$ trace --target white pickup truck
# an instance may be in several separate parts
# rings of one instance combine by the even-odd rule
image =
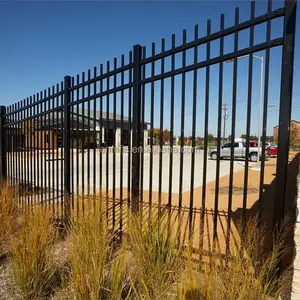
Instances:
[[[245,158],[246,154],[246,142],[234,142],[234,158]],[[220,158],[230,158],[231,156],[231,143],[226,143],[221,147],[220,152]],[[249,147],[249,155],[248,157],[251,162],[257,162],[258,158],[258,147]],[[218,156],[217,149],[218,148],[213,148],[215,149],[210,149],[209,154],[211,159],[216,160]],[[261,148],[260,149],[260,158],[262,153]]]

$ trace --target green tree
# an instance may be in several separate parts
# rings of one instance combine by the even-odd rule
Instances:
[[[257,141],[258,139],[258,137],[254,135],[250,135],[249,138],[249,140],[253,141],[251,140]],[[240,138],[245,139],[247,139],[247,135],[245,134],[241,134]]]
[[[165,143],[169,141],[170,139],[170,130],[169,132],[166,128],[163,132],[163,143]]]
[[[212,133],[211,135],[209,132],[208,137],[208,142],[213,142],[214,141],[214,137]]]

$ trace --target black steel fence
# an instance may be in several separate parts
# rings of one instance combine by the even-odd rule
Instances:
[[[212,240],[217,239],[219,232],[224,231],[227,250],[232,230],[233,213],[240,211],[244,226],[247,215],[252,206],[248,203],[249,169],[253,165],[248,158],[252,151],[249,145],[253,126],[253,95],[257,89],[254,85],[254,54],[260,52],[264,57],[264,79],[262,131],[262,149],[265,149],[267,131],[270,76],[270,51],[274,48],[281,48],[279,131],[275,197],[267,201],[273,207],[272,220],[277,223],[284,216],[289,148],[289,129],[291,111],[296,5],[296,0],[287,0],[284,7],[273,10],[269,0],[266,14],[255,16],[255,3],[251,2],[250,19],[240,23],[238,7],[235,12],[235,25],[225,28],[225,15],[220,16],[219,31],[212,32],[210,19],[204,37],[199,37],[199,28],[195,26],[193,37],[189,42],[185,29],[179,45],[173,35],[167,47],[165,39],[161,40],[160,50],[154,42],[149,52],[137,44],[129,54],[88,71],[74,77],[66,76],[62,82],[8,107],[1,107],[0,139],[1,175],[12,185],[18,185],[20,190],[20,207],[37,204],[50,205],[56,217],[68,220],[73,213],[83,211],[87,201],[94,203],[100,198],[110,200],[113,223],[122,230],[124,207],[129,207],[135,212],[142,212],[147,205],[150,217],[152,207],[156,207],[158,212],[174,207],[179,211],[186,211],[190,229],[197,227],[203,236],[205,230],[212,229]],[[244,89],[246,93],[244,126],[246,130],[245,159],[240,161],[235,160],[235,145],[238,109],[238,82],[241,73],[248,78]],[[221,161],[223,106],[228,100],[229,85],[231,125],[229,161]],[[260,179],[255,206],[262,220],[264,216],[263,204],[265,200],[264,193],[265,151],[262,151]],[[211,161],[209,155],[209,134],[213,126],[216,130],[217,161]],[[236,170],[243,180],[240,205],[232,207],[235,193]],[[229,176],[225,202],[220,200],[220,183],[224,176]],[[255,38],[255,29],[265,26],[264,41]],[[273,20],[279,20],[283,29],[270,33]],[[239,68],[240,57],[246,57],[248,64],[243,68]],[[233,50],[226,46],[228,41],[233,41]],[[200,238],[200,246],[211,244]],[[231,61],[231,71],[224,65]],[[85,201],[79,201],[77,196],[84,197]],[[205,215],[211,216],[205,221]],[[216,108],[213,114],[212,107]]]

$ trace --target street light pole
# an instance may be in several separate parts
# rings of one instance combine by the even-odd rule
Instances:
[[[263,91],[263,66],[264,64],[263,57],[253,56],[255,57],[261,61],[260,80],[260,95],[259,108],[259,112],[258,129],[258,155],[257,159],[259,165],[260,163],[260,154],[261,136],[261,129],[262,111]],[[262,150],[263,152],[263,149]]]

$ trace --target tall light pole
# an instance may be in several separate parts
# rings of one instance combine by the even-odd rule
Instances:
[[[259,108],[259,112],[258,129],[258,154],[257,159],[259,165],[260,159],[260,153],[261,135],[261,129],[262,111],[263,91],[263,66],[264,64],[263,57],[258,57],[260,56],[253,55],[253,56],[261,61],[260,74],[260,95]]]
[[[258,153],[257,160],[259,165],[260,157],[260,150],[259,152],[261,141],[261,126],[262,120],[261,122],[262,116],[262,110],[263,92],[263,72],[264,62],[263,57],[257,56],[258,55],[253,55],[253,57],[260,60],[260,90],[259,107],[259,111],[258,130]],[[248,55],[244,55],[239,57],[237,57],[237,59],[241,59],[247,57],[249,57],[249,53]],[[235,59],[230,59],[232,60],[224,61],[227,62],[231,62]]]

